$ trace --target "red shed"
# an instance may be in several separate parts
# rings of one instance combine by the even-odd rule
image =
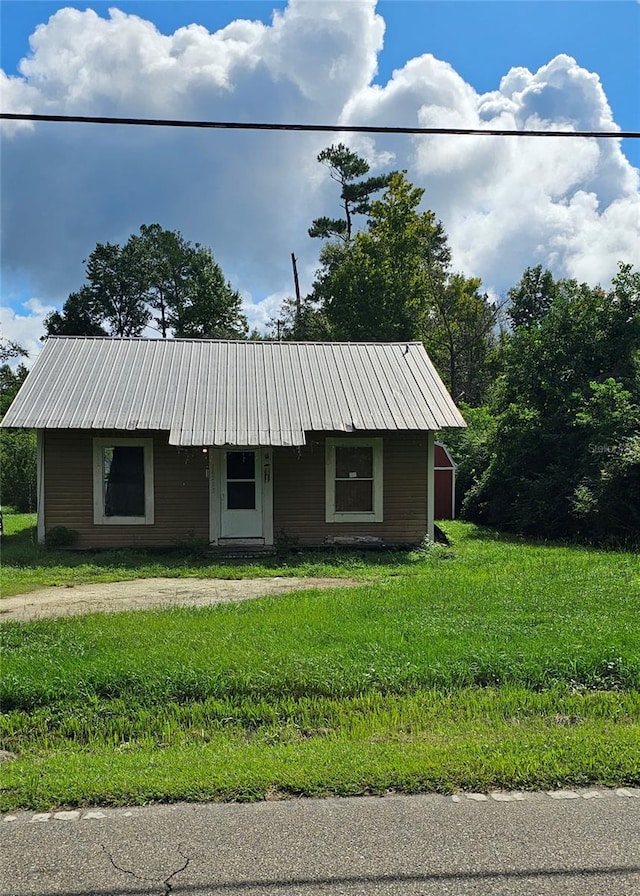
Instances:
[[[446,446],[441,443],[435,443],[434,450],[434,475],[435,479],[434,498],[434,518],[438,520],[455,518],[455,476],[456,466]]]

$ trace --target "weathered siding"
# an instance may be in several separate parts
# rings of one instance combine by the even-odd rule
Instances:
[[[209,539],[207,456],[199,449],[179,448],[168,445],[168,433],[136,432],[130,436],[153,438],[155,508],[154,525],[93,525],[93,437],[124,438],[127,432],[64,430],[46,430],[44,434],[44,472],[45,526],[47,530],[57,526],[64,526],[79,532],[78,547],[147,546],[168,546],[194,539]]]
[[[45,529],[64,526],[79,532],[78,547],[147,546],[168,546],[194,539],[209,539],[209,485],[206,475],[208,459],[201,449],[179,448],[168,445],[168,433],[136,432],[135,437],[152,437],[154,442],[155,521],[153,525],[94,525],[93,517],[93,437],[123,438],[127,433],[108,431],[48,430],[43,433],[44,445]],[[427,526],[427,433],[358,433],[357,438],[380,436],[383,440],[383,521],[379,523],[326,523],[325,518],[325,436],[308,435],[308,445],[301,448],[277,448],[273,450],[274,530],[276,540],[281,533],[296,539],[302,545],[323,545],[335,538],[370,536],[391,544],[417,544],[424,538]],[[344,438],[345,433],[337,432],[326,435]]]
[[[335,537],[372,536],[394,544],[416,544],[422,541],[427,530],[427,433],[369,433],[357,432],[357,438],[380,436],[383,440],[383,523],[326,523],[325,518],[325,437],[308,434],[308,444],[303,449],[274,448],[274,532],[276,539],[282,534],[297,539],[301,545],[323,545]],[[327,433],[327,437],[345,438],[345,432]]]

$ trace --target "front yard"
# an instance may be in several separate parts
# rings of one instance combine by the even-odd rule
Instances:
[[[504,788],[549,788],[568,785],[640,783],[640,557],[629,553],[527,543],[458,523],[446,525],[453,546],[412,553],[290,556],[252,564],[211,562],[184,549],[167,556],[116,552],[86,555],[47,551],[32,544],[25,528],[5,538],[2,576],[12,594],[43,585],[122,580],[143,576],[240,577],[278,575],[346,576],[363,580],[358,588],[298,592],[225,606],[148,611],[2,624],[1,746],[18,757],[1,765],[0,808],[129,803],[185,799],[254,799],[281,795]]]

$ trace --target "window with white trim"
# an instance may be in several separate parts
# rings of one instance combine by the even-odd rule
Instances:
[[[383,516],[382,438],[362,439],[338,438],[327,438],[326,446],[326,522],[382,522]]]
[[[93,444],[94,525],[150,525],[154,523],[153,444],[153,439],[121,439],[95,438]]]

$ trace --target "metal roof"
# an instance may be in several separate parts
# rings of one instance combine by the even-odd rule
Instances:
[[[139,430],[169,430],[169,443],[183,446],[250,445],[304,445],[306,431],[429,430],[466,425],[421,343],[331,343],[50,337],[2,422],[4,427]]]

